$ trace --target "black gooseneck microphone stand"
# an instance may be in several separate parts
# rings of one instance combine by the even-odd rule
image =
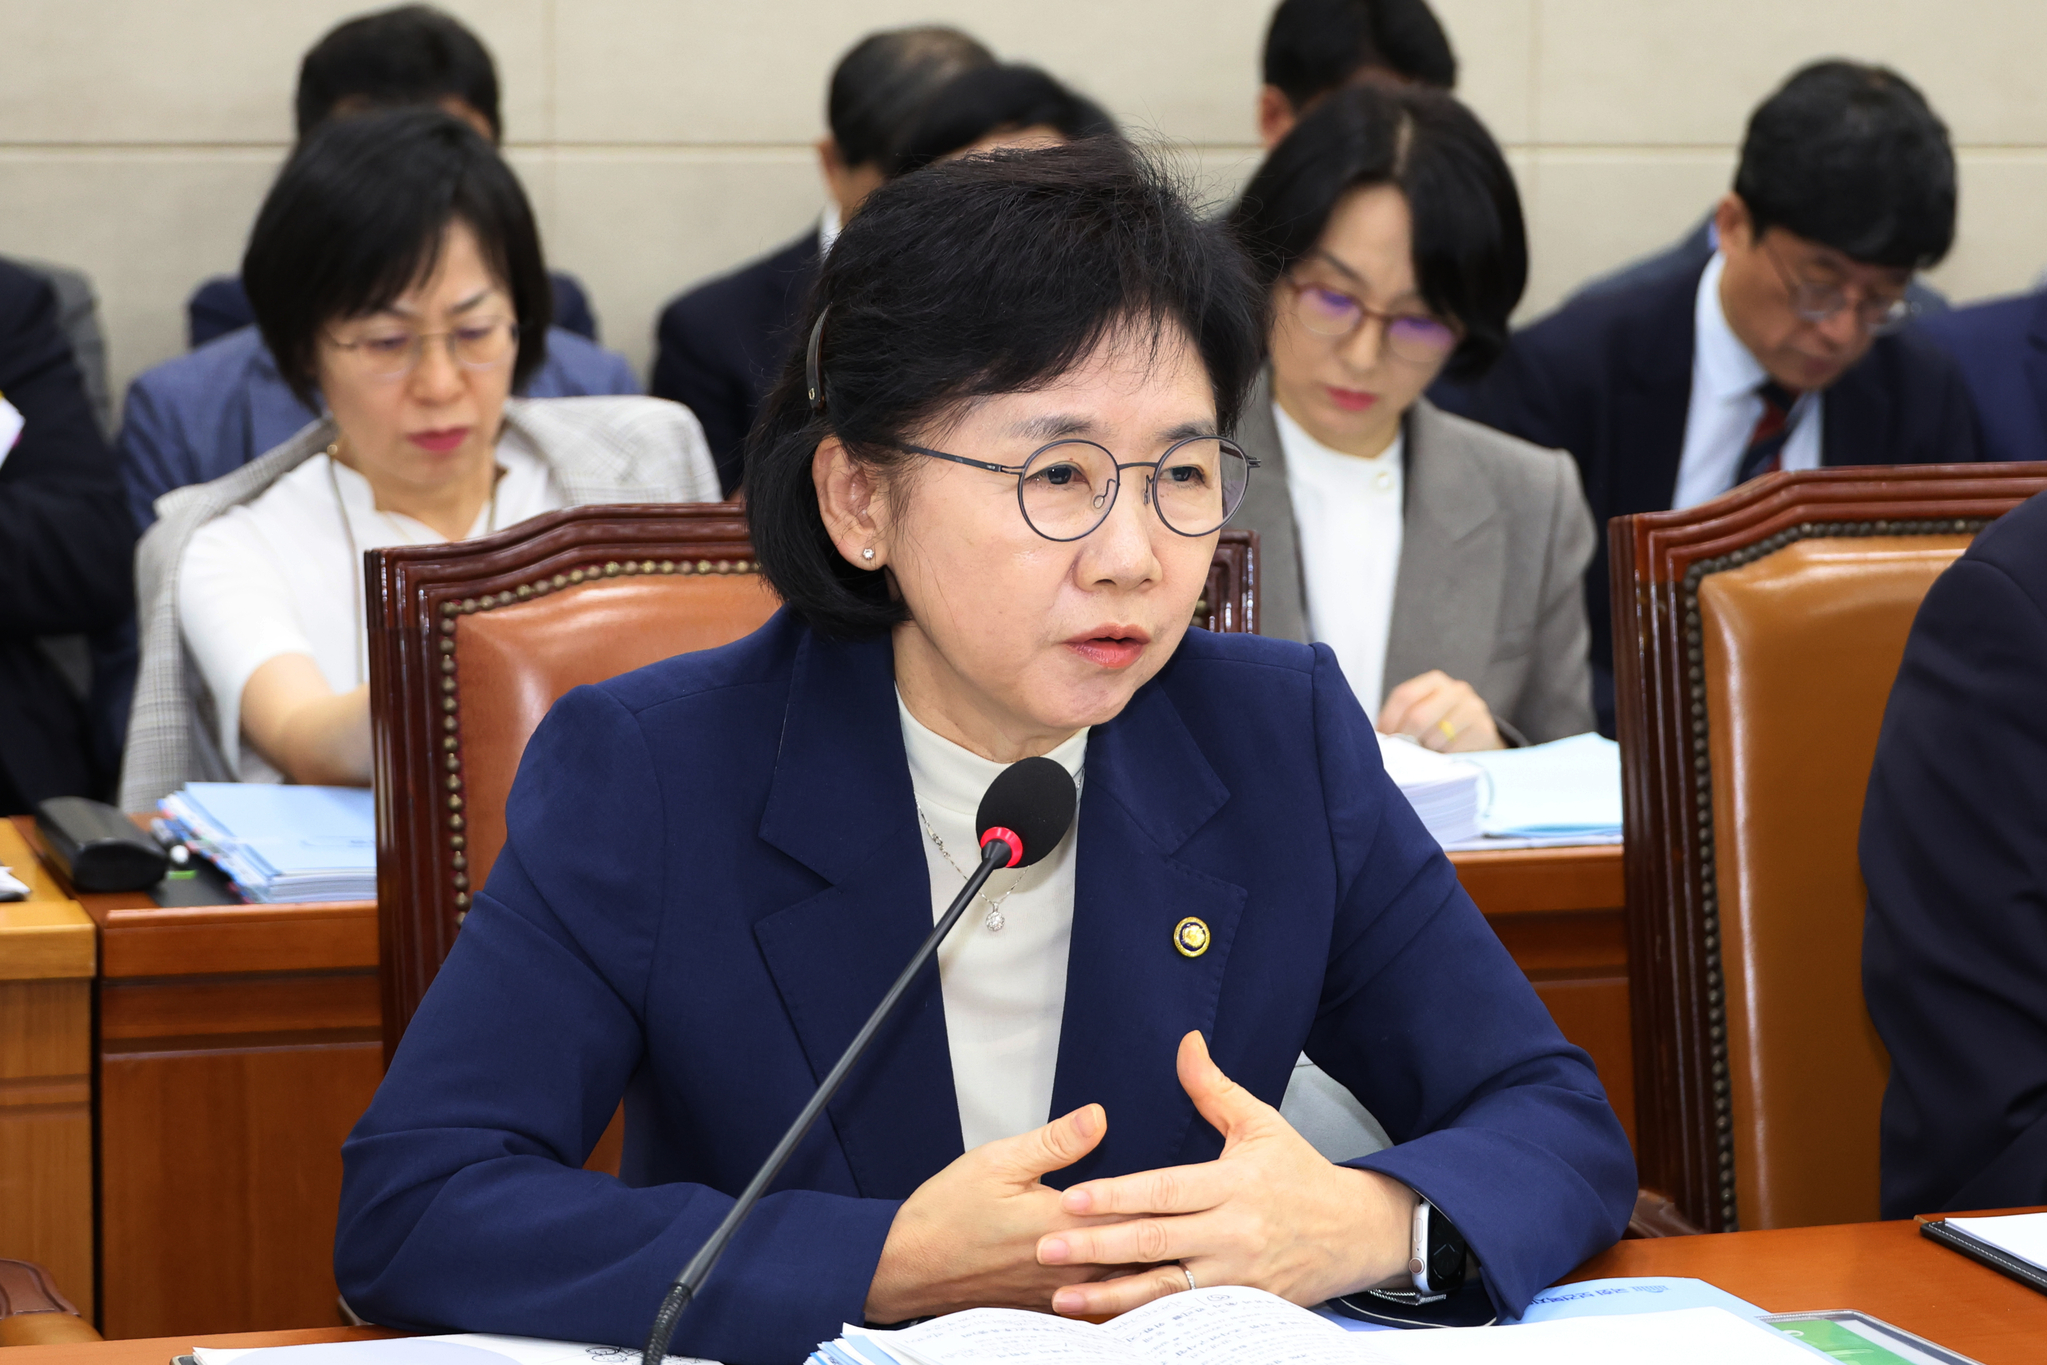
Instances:
[[[739,1225],[778,1174],[917,975],[992,873],[1021,855],[999,836],[984,843],[978,864],[960,892],[866,1022],[710,1237],[681,1271],[664,1298],[643,1353],[642,1365],[661,1365],[680,1318],[727,1247]]]

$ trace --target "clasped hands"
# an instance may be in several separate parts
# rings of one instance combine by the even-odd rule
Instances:
[[[1108,1129],[1105,1109],[1092,1103],[1034,1131],[974,1148],[919,1187],[899,1210],[881,1254],[865,1309],[869,1321],[891,1322],[978,1306],[1009,1306],[1093,1318],[1112,1316],[1188,1286],[1249,1285],[1305,1305],[1405,1277],[1415,1193],[1389,1176],[1335,1165],[1315,1151],[1277,1112],[1219,1071],[1198,1032],[1183,1038],[1177,1058],[1178,1078],[1199,1112],[1226,1140],[1215,1161],[1083,1182],[1062,1192],[1042,1184],[1042,1175],[1072,1165],[1095,1147]]]

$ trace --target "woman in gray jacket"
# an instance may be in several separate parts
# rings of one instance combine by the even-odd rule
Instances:
[[[1479,372],[1501,351],[1526,279],[1526,236],[1514,182],[1494,139],[1456,99],[1435,90],[1367,84],[1329,95],[1271,152],[1234,209],[1230,223],[1271,292],[1270,362],[1236,435],[1262,466],[1232,524],[1261,532],[1261,629],[1267,634],[1328,643],[1381,732],[1409,735],[1434,750],[1461,751],[1552,740],[1593,728],[1582,582],[1595,534],[1573,460],[1439,410],[1421,395],[1443,371]]]

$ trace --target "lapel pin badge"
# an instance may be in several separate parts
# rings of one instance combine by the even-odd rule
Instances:
[[[1173,933],[1173,943],[1179,953],[1189,959],[1200,957],[1208,948],[1211,941],[1210,929],[1202,919],[1188,916],[1179,922]]]

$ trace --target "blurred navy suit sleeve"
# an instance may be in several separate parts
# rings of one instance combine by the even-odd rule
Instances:
[[[2047,497],[2035,497],[1996,523],[1933,586],[1918,613],[1887,708],[1864,809],[1860,850],[1869,895],[1863,963],[1867,1007],[1893,1063],[1882,1110],[1882,1209],[1884,1216],[2047,1203]]]
[[[347,1175],[337,1237],[336,1279],[350,1305],[380,1323],[426,1330],[483,1330],[627,1345],[640,1344],[668,1285],[732,1205],[727,1194],[681,1181],[633,1189],[610,1175],[580,1170],[642,1059],[643,1020],[666,877],[663,791],[635,717],[604,693],[584,687],[560,701],[529,743],[507,811],[508,842],[369,1109],[342,1150]],[[675,1350],[732,1362],[795,1359],[858,1320],[898,1202],[788,1189],[761,1200],[687,1316]],[[734,1017],[731,1032],[685,1045],[740,1053],[749,1047],[747,1020]],[[730,1116],[699,1114],[714,1126]]]
[[[1631,1150],[1588,1056],[1566,1040],[1411,809],[1393,790],[1379,763],[1377,739],[1326,645],[1316,645],[1316,743],[1345,890],[1334,930],[1328,976],[1305,1052],[1368,1105],[1397,1145],[1345,1164],[1389,1174],[1430,1199],[1468,1238],[1496,1304],[1512,1316],[1536,1293],[1620,1237],[1633,1208],[1637,1181]]]

